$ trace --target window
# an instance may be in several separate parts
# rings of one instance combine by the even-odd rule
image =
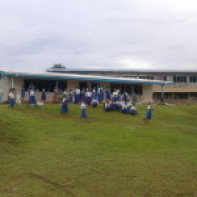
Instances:
[[[174,76],[173,79],[174,82],[181,83],[186,83],[187,81],[187,76]]]
[[[139,76],[139,79],[145,79],[154,80],[154,77],[152,76]]]
[[[62,90],[65,90],[63,89],[67,88],[67,82],[62,80],[57,80],[59,81],[53,80],[47,80],[31,79],[26,79],[24,82],[25,90],[27,91],[32,84],[33,86],[36,90],[41,91],[43,89],[44,89],[48,92],[53,92],[55,87],[56,87],[58,83],[58,88]]]
[[[190,76],[189,78],[189,82],[192,83],[197,83],[197,76]]]

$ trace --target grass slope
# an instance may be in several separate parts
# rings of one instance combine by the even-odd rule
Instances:
[[[111,196],[116,197],[139,197],[143,196],[150,197],[154,196],[158,197],[171,196],[183,197],[197,196],[197,106],[155,106],[153,120],[147,124],[143,123],[142,119],[145,113],[145,106],[139,106],[139,115],[135,117],[117,112],[104,112],[101,106],[96,109],[89,107],[88,112],[90,118],[90,122],[79,119],[79,106],[75,105],[69,106],[70,112],[64,115],[59,115],[59,105],[48,105],[41,108],[27,107],[23,105],[17,107],[12,111],[7,105],[0,105],[0,196],[3,197],[32,197],[51,197],[55,196],[82,197],[107,197]]]

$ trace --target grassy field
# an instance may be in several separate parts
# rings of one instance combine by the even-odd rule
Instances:
[[[40,108],[28,107],[24,105],[18,106],[12,111],[7,105],[0,105],[0,197],[96,197],[193,197],[197,196],[197,105],[183,106],[154,106],[154,119],[149,123],[145,124],[142,120],[145,113],[146,106],[139,106],[139,115],[135,117],[114,111],[108,113],[103,111],[101,105],[96,109],[89,107],[88,110],[90,121],[79,119],[79,105],[73,105],[69,106],[70,112],[62,116],[59,113],[59,105],[47,105]]]

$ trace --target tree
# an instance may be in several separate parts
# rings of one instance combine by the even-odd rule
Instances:
[[[63,66],[60,62],[59,64],[55,64],[50,68],[60,68],[63,69],[61,68],[65,69],[67,67]]]

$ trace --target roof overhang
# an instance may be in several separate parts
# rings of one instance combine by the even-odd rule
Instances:
[[[76,80],[85,81],[104,82],[116,83],[127,84],[156,84],[161,85],[172,84],[175,82],[156,80],[141,79],[129,78],[120,77],[102,76],[89,75],[71,74],[48,73],[46,72],[42,73],[26,72],[20,72],[4,71],[0,71],[0,75],[2,76],[13,77],[22,77],[26,78],[43,79],[63,80]]]

